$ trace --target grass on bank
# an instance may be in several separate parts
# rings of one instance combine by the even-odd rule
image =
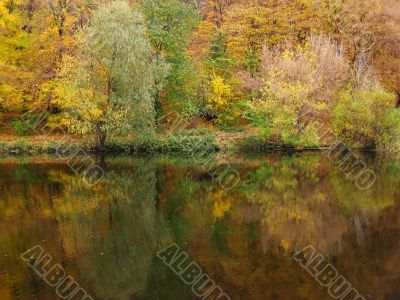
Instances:
[[[167,154],[171,153],[184,154],[189,154],[203,152],[215,152],[220,150],[214,134],[198,131],[191,130],[189,131],[175,132],[165,138],[157,138],[138,141],[130,140],[113,140],[108,142],[105,149],[99,150],[93,142],[75,140],[65,141],[51,140],[44,143],[40,143],[23,138],[10,142],[0,141],[0,153],[19,155],[22,154],[61,154],[67,156],[79,149],[83,152],[90,153],[104,152],[109,153],[130,153],[145,154],[160,153]]]

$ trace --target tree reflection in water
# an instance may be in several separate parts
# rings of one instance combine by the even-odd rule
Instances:
[[[400,165],[396,159],[365,158],[378,175],[376,184],[368,191],[360,191],[337,170],[324,155],[316,153],[290,155],[271,155],[254,158],[239,158],[232,162],[241,175],[242,181],[235,189],[225,191],[197,166],[184,159],[115,157],[105,159],[106,174],[104,180],[94,187],[88,187],[62,163],[46,160],[38,164],[4,161],[0,163],[0,299],[31,299],[32,295],[39,299],[54,299],[54,294],[19,260],[19,253],[39,243],[56,258],[76,280],[97,299],[195,299],[189,288],[156,257],[156,252],[165,245],[175,242],[190,255],[190,261],[195,261],[234,299],[330,299],[325,291],[300,267],[290,257],[295,250],[310,244],[322,252],[351,283],[364,295],[370,295],[372,299],[397,299],[399,294],[400,270],[400,213],[399,185]]]

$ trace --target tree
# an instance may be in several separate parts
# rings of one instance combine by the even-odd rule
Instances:
[[[115,135],[126,133],[132,129],[136,138],[153,135],[155,126],[153,92],[158,87],[155,82],[160,82],[168,67],[159,59],[153,57],[150,44],[147,38],[144,19],[138,11],[133,11],[126,2],[117,1],[101,6],[96,10],[88,27],[84,30],[83,35],[86,41],[79,46],[78,54],[74,57],[65,57],[61,74],[63,78],[57,86],[58,96],[56,103],[66,111],[65,122],[72,131],[85,133],[94,132],[97,138],[98,146],[103,150],[107,139]]]
[[[389,91],[400,92],[400,19],[400,2],[397,0],[388,0],[383,2],[382,16],[386,22],[386,44],[380,49],[374,62],[374,67],[380,78],[382,83]]]
[[[23,85],[20,80],[28,75],[20,69],[22,55],[24,50],[29,44],[28,36],[23,29],[24,19],[21,11],[19,7],[20,1],[16,1],[0,0],[0,109],[9,109],[14,110],[22,107],[25,95],[25,90]]]
[[[161,109],[160,105],[162,100],[166,102],[165,105],[179,110],[184,113],[189,113],[193,108],[192,102],[195,97],[195,72],[186,51],[191,34],[199,19],[199,15],[195,6],[179,0],[143,0],[141,4],[141,8],[146,19],[151,43],[158,57],[164,57],[171,67],[163,92],[163,99],[157,99],[157,109]]]
[[[28,107],[34,109],[40,108],[52,112],[57,112],[58,108],[53,105],[54,83],[59,76],[59,70],[65,55],[73,55],[76,48],[76,34],[86,24],[90,10],[85,0],[47,0],[45,1],[36,1],[35,5],[31,4],[25,7],[28,18],[26,27],[30,34],[32,42],[29,48],[27,48],[24,54],[24,68],[30,73],[31,77],[25,84],[28,85],[32,95],[32,102],[28,103]]]
[[[397,51],[397,45],[399,38],[398,23],[396,27],[396,3],[380,0],[339,0],[335,1],[325,0],[320,0],[319,3],[324,22],[325,32],[334,38],[337,42],[342,44],[347,51],[347,55],[351,62],[356,77],[365,76],[372,72],[378,73],[387,87],[394,88],[396,80],[393,81],[391,77],[391,71],[396,69],[396,61],[393,57]],[[397,4],[397,12],[400,8]],[[394,77],[398,73],[395,70]],[[375,70],[372,68],[375,64]]]
[[[227,46],[230,57],[236,61],[238,66],[242,67],[246,67],[256,64],[253,62],[258,61],[262,49],[266,44],[268,47],[281,46],[284,42],[297,43],[304,43],[315,23],[318,19],[317,14],[312,1],[305,0],[287,1],[274,1],[265,2],[257,1],[242,1],[230,6],[227,10],[222,29],[227,33]]]
[[[209,15],[211,20],[215,23],[217,27],[220,27],[223,23],[224,21],[227,8],[235,2],[234,0],[209,0],[207,4],[208,4],[208,9],[210,10]]]
[[[335,1],[325,0],[321,0],[320,7],[325,20],[328,33],[345,46],[349,53],[348,54],[352,63],[356,63],[360,59],[369,59],[376,54],[378,50],[385,42],[385,23],[382,17],[381,4],[381,0],[365,0],[361,1],[355,0],[339,0]]]

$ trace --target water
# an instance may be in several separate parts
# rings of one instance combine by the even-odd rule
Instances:
[[[363,157],[377,175],[377,182],[367,191],[361,191],[350,181],[321,152],[289,155],[269,155],[249,158],[237,157],[230,159],[232,165],[240,174],[241,179],[238,185],[229,191],[225,190],[199,165],[195,165],[184,159],[116,157],[103,159],[100,164],[106,171],[105,177],[97,186],[89,187],[62,162],[47,159],[35,160],[6,158],[0,161],[0,299],[57,299],[55,288],[48,285],[19,255],[38,244],[53,257],[52,265],[59,263],[70,276],[95,299],[198,299],[191,290],[157,255],[158,251],[173,243],[188,254],[188,262],[196,262],[231,299],[332,299],[325,288],[292,258],[295,252],[310,245],[325,257],[348,282],[367,299],[399,300],[400,293],[400,161],[391,158]]]

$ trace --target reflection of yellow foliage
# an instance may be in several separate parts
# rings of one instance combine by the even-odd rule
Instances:
[[[13,217],[15,215],[16,211],[15,212],[14,208],[9,208],[5,209],[4,213],[4,217],[7,218]]]
[[[288,218],[289,220],[293,220],[297,223],[300,223],[302,219],[302,215],[299,211],[295,210],[290,210],[292,211],[288,211],[287,216],[288,214]]]
[[[231,205],[230,201],[228,200],[224,200],[226,201],[216,201],[213,206],[213,216],[218,219],[223,218],[223,217],[228,210],[230,209]]]
[[[41,215],[46,219],[50,219],[53,218],[53,211],[51,209],[47,208],[48,209],[44,209],[41,211]]]
[[[290,245],[288,241],[284,240],[281,240],[280,243],[280,245],[285,251],[288,250],[289,246]]]
[[[226,213],[231,207],[231,203],[230,198],[229,199],[223,190],[218,191],[212,195],[214,201],[212,211],[213,216],[217,219],[219,219],[223,218]]]

